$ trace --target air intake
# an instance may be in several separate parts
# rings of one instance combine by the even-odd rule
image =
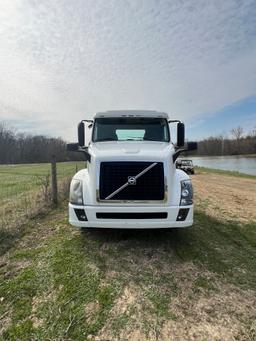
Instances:
[[[167,219],[168,215],[167,212],[144,212],[124,213],[119,212],[115,213],[111,213],[111,212],[104,213],[100,212],[102,213],[96,213],[97,220],[98,219]]]

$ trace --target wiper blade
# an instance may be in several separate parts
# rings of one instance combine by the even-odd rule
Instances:
[[[96,142],[103,141],[118,141],[112,138],[104,138],[102,139],[97,139]]]
[[[141,141],[141,139],[139,138],[127,138],[127,139],[123,141]]]

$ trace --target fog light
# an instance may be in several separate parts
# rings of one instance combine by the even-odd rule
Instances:
[[[185,208],[187,209],[180,209],[176,219],[176,221],[184,221],[187,217],[189,210],[190,209]]]
[[[74,209],[74,210],[79,221],[88,221],[85,211],[82,209]]]

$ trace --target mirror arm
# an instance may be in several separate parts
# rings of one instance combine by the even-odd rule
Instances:
[[[173,155],[173,163],[174,163],[181,153],[188,151],[188,149],[184,148],[180,149],[178,149]]]
[[[182,121],[178,120],[168,120],[168,123],[184,123]]]
[[[93,123],[95,121],[93,120],[85,120],[87,119],[80,121],[82,122],[86,122]]]
[[[88,151],[88,147],[83,147],[85,148],[79,147],[77,151],[80,152],[84,153],[86,161],[90,162],[91,160],[91,156],[89,152]]]
[[[80,152],[84,153],[86,161],[91,161],[91,156],[89,152],[88,151],[88,147],[81,147],[77,144],[79,143],[70,143],[72,144],[67,144],[67,151],[72,152]]]
[[[197,142],[187,142],[186,146],[185,147],[176,149],[175,153],[173,155],[173,163],[174,163],[181,153],[188,151],[198,150],[197,149]]]

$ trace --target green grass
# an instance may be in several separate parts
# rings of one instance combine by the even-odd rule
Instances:
[[[69,225],[67,219],[67,202],[65,201],[57,209],[48,211],[47,215],[37,216],[13,230],[0,230],[0,326],[2,340],[81,340],[98,335],[105,328],[104,332],[116,339],[124,339],[122,332],[127,329],[132,329],[139,323],[147,336],[153,333],[161,336],[161,329],[166,321],[181,323],[184,319],[193,320],[193,307],[202,300],[215,295],[221,295],[223,288],[228,287],[233,296],[238,292],[248,293],[256,291],[256,223],[240,224],[215,219],[207,215],[204,208],[195,212],[195,225],[191,228],[178,230],[87,230],[81,231]],[[0,171],[5,179],[10,179],[2,186],[15,181],[16,191],[20,196],[24,192],[20,183],[36,192],[41,186],[36,183],[30,184],[30,180],[49,172],[49,165],[0,166]],[[75,172],[75,163],[58,164],[59,179],[64,179]],[[246,336],[254,337],[248,326],[254,325],[251,316],[237,314],[240,324],[248,331]],[[181,317],[173,307],[173,302],[178,302],[182,307],[182,298],[186,304]],[[3,198],[10,199],[13,204],[17,198],[11,191],[1,194]],[[198,170],[223,174],[228,172],[203,169]],[[106,341],[109,337],[104,334]],[[227,175],[234,175],[232,171]]]
[[[202,167],[196,166],[195,169],[196,174],[197,172],[214,173],[222,175],[225,175],[239,177],[251,179],[255,179],[256,181],[256,176],[247,174],[234,171],[230,171],[217,169],[205,167]]]
[[[116,336],[128,325],[134,323],[134,317],[138,313],[136,305],[141,304],[143,309],[139,314],[142,323],[148,331],[152,327],[148,320],[148,316],[157,322],[154,328],[159,329],[165,320],[175,320],[179,319],[169,306],[173,299],[182,292],[185,283],[190,283],[192,290],[187,300],[196,300],[202,292],[211,294],[217,290],[217,283],[229,284],[244,290],[256,290],[256,224],[250,224],[243,226],[218,221],[201,212],[196,212],[194,228],[177,231],[114,231],[108,230],[81,232],[68,225],[65,212],[67,207],[61,207],[46,217],[29,223],[22,243],[9,251],[9,263],[0,268],[0,297],[4,298],[1,305],[0,315],[8,314],[9,320],[4,329],[3,336],[4,340],[25,340],[32,339],[41,340],[52,339],[85,340],[88,335],[96,335],[105,326],[109,324],[109,331]],[[132,301],[129,309],[112,316],[111,311],[127,286],[135,287],[141,299]],[[95,308],[87,314],[86,310],[93,303]]]
[[[256,153],[252,153],[254,154],[245,154],[237,155],[241,157],[252,158],[256,158]]]
[[[0,165],[0,202],[6,199],[11,199],[16,196],[32,190],[38,189],[43,184],[41,183],[45,181],[45,177],[50,175],[51,170],[51,166],[48,162],[44,164],[34,164],[4,165]],[[81,162],[67,162],[57,163],[57,170],[58,180],[62,180],[66,177],[71,176],[76,172],[76,165],[78,169],[84,168],[85,163],[80,161]]]
[[[51,177],[50,175],[51,165],[46,163],[44,164],[5,165],[0,165],[0,252],[0,256],[4,253],[16,243],[25,234],[25,222],[35,216],[47,212],[51,207]],[[70,179],[78,169],[85,167],[85,162],[67,162],[65,163],[57,163],[57,175],[59,200],[63,200],[64,195],[66,199]]]

